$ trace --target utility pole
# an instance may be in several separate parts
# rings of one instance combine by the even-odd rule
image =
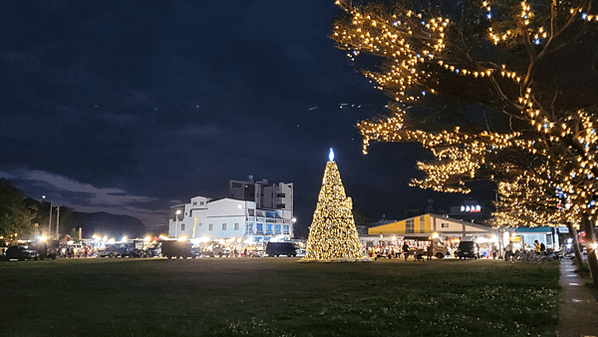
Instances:
[[[57,214],[56,231],[56,239],[58,240],[60,239],[59,234],[59,222],[60,210],[60,206],[57,206]]]
[[[49,238],[51,234],[52,212],[52,201],[50,200],[48,200],[50,204],[49,218],[48,231],[48,236]],[[41,198],[46,199],[46,196],[44,195],[41,196],[43,197]]]

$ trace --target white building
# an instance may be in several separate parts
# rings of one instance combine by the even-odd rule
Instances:
[[[293,232],[293,183],[286,184],[282,183],[269,185],[266,180],[254,182],[251,175],[249,181],[242,181],[230,180],[229,185],[229,197],[215,200],[201,196],[197,196],[191,199],[189,203],[171,207],[171,215],[169,221],[169,237],[176,238],[184,236],[191,238],[229,239],[234,238],[259,242],[268,241],[273,238],[282,239],[291,239]]]

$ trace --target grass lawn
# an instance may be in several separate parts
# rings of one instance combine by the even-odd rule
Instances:
[[[558,263],[541,265],[515,264],[489,260],[458,260],[452,259],[425,261],[382,260],[370,263],[299,263],[293,258],[224,258],[175,260],[159,259],[117,259],[100,258],[47,261],[0,262],[0,336],[235,336],[554,336],[559,323],[560,295]]]

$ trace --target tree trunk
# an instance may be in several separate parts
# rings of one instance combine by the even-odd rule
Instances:
[[[582,264],[582,255],[577,237],[578,236],[577,231],[573,225],[573,224],[569,222],[568,221],[567,226],[569,230],[569,235],[571,236],[574,249],[575,257],[575,263],[579,266],[583,265]]]
[[[585,242],[586,240],[587,258],[590,272],[594,286],[598,287],[598,261],[596,256],[596,252],[593,245],[595,241],[594,229],[592,223],[587,215],[584,214],[581,225],[580,229],[586,231]]]

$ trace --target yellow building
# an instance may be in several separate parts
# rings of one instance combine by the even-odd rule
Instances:
[[[468,222],[439,215],[428,213],[430,214],[419,215],[395,222],[369,228],[368,235],[392,235],[399,236],[422,237],[430,236],[433,233],[437,233],[441,236],[446,237],[481,236],[485,236],[495,234],[491,226]]]

